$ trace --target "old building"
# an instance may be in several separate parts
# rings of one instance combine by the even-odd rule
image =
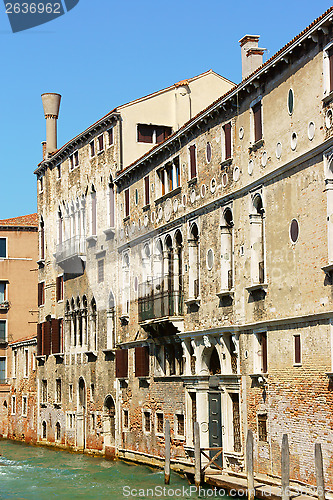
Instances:
[[[226,470],[244,470],[244,443],[248,428],[255,434],[255,470],[279,477],[282,434],[289,434],[292,479],[315,484],[313,454],[315,441],[323,444],[326,485],[333,487],[332,410],[333,323],[332,294],[333,253],[332,238],[333,64],[332,7],[264,64],[256,35],[241,38],[243,80],[183,125],[164,134],[163,140],[130,165],[119,160],[119,114],[116,110],[39,164],[40,267],[39,284],[40,324],[38,336],[38,439],[108,453],[115,451],[123,458],[156,463],[164,457],[164,427],[166,418],[171,423],[173,461],[185,470],[193,464],[193,422],[199,421],[201,447],[224,447],[221,462]],[[137,122],[137,138],[156,136],[157,127],[140,132],[140,124],[150,123],[149,118]],[[58,110],[44,113],[54,121]]]
[[[1,338],[0,377],[0,436],[29,441],[37,441],[34,433],[36,409],[35,393],[36,379],[35,365],[36,331],[38,321],[37,290],[38,276],[36,263],[38,254],[38,221],[37,214],[32,214],[0,221],[0,334]]]

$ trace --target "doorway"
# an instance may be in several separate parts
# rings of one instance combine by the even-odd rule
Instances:
[[[221,393],[217,392],[208,392],[209,412],[209,448],[222,448],[222,429],[221,406]],[[220,454],[218,458],[214,461],[222,467],[222,454]],[[219,450],[210,450],[210,456],[212,459]]]

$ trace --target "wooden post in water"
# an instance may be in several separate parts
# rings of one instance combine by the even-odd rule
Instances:
[[[318,499],[321,500],[325,500],[325,485],[324,481],[323,462],[321,443],[316,443],[315,446],[315,461],[316,477],[317,489]]]
[[[194,479],[195,485],[198,489],[201,483],[201,459],[200,444],[200,440],[199,423],[195,421],[194,426],[194,448],[195,470],[195,475]]]
[[[253,435],[252,430],[249,429],[247,434],[246,447],[246,464],[247,478],[247,482],[248,500],[254,500],[255,493],[254,486],[254,478],[253,455]]]
[[[165,423],[165,464],[164,471],[165,475],[164,480],[165,484],[169,484],[170,482],[170,424],[169,420],[166,420]]]
[[[282,500],[289,500],[290,496],[290,461],[289,452],[288,435],[284,434],[282,439],[281,458],[281,478],[282,496]]]

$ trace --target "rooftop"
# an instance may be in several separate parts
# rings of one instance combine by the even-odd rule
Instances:
[[[32,213],[34,214],[31,214],[20,216],[14,218],[4,219],[0,220],[0,227],[5,227],[9,226],[18,227],[31,227],[38,226],[38,214],[36,213]]]

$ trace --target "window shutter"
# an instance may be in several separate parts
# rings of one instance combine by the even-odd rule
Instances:
[[[60,351],[60,320],[56,319],[52,319],[51,322],[51,331],[52,349],[52,353],[59,353]]]
[[[120,349],[116,351],[116,378],[127,378],[128,374],[128,350],[126,349]]]
[[[228,123],[224,125],[225,143],[225,159],[227,159],[231,158],[231,123]]]
[[[115,225],[114,208],[114,189],[113,185],[110,185],[109,188],[109,204],[110,226],[112,229]]]
[[[51,323],[50,321],[46,321],[44,324],[44,355],[50,355],[51,353]]]
[[[38,283],[38,306],[43,305],[43,295],[44,295],[43,291],[44,283],[42,282],[40,283]]]
[[[295,342],[295,362],[296,364],[300,364],[301,362],[301,350],[300,335],[296,335],[294,336]]]
[[[193,145],[189,147],[190,155],[190,171],[191,179],[196,177],[197,174],[196,169],[196,147],[197,146]]]
[[[263,333],[261,337],[262,337],[262,343],[261,341],[262,351],[262,371],[263,373],[267,373],[267,334],[265,333]]]
[[[144,346],[140,347],[136,347],[135,350],[135,376],[138,377],[144,377],[149,376],[149,346]]]
[[[112,145],[113,143],[113,128],[112,128],[108,130],[108,137],[109,145]]]
[[[42,324],[37,324],[37,356],[43,355],[42,354]]]
[[[254,117],[254,128],[255,142],[259,141],[262,137],[262,115],[261,102],[259,102],[252,108]]]
[[[150,186],[149,181],[149,176],[146,176],[144,180],[145,184],[145,205],[149,205],[150,201],[149,190]]]
[[[129,216],[129,189],[126,189],[125,192],[125,217]]]
[[[40,236],[41,244],[41,259],[44,260],[45,258],[45,238],[44,227],[44,223],[42,223],[41,226]]]
[[[329,73],[330,83],[329,88],[331,93],[333,90],[333,49],[331,49],[328,54],[329,62]]]
[[[56,279],[56,301],[59,301],[60,299],[60,279],[59,275]]]
[[[154,127],[150,125],[147,125],[139,124],[137,130],[138,134],[137,138],[138,142],[149,143],[153,143],[153,139]]]

